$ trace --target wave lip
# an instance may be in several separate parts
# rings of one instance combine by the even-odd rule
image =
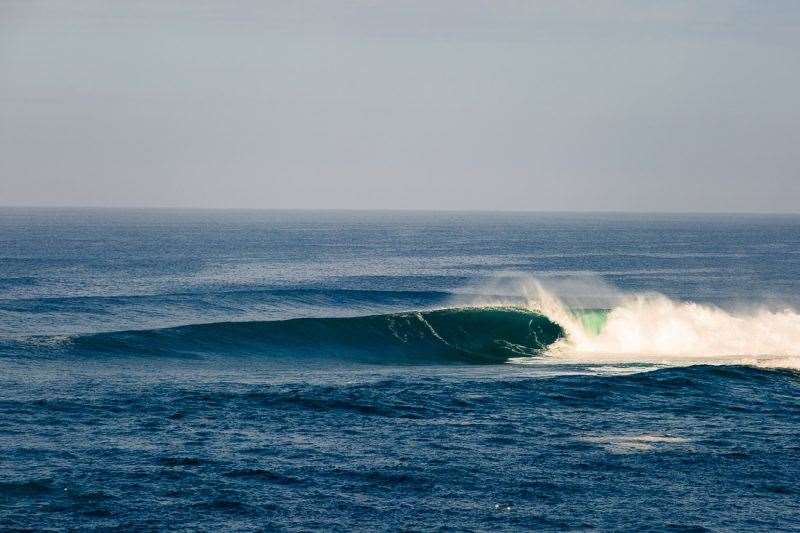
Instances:
[[[422,312],[412,312],[354,317],[320,318],[303,318],[275,321],[225,322],[189,325],[169,328],[109,332],[69,337],[69,342],[47,343],[40,338],[28,346],[34,349],[84,356],[160,356],[187,357],[229,355],[264,356],[289,359],[304,358],[338,359],[371,363],[502,363],[513,357],[535,356],[563,335],[561,327],[539,313],[523,309],[506,307],[453,308]]]

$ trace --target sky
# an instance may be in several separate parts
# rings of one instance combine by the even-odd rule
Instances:
[[[230,1],[0,0],[0,205],[49,206],[271,208],[439,209],[603,211],[799,212],[800,208],[800,4],[795,0],[653,1],[564,0]]]

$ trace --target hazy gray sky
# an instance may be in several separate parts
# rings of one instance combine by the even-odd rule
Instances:
[[[218,1],[0,0],[0,205],[186,206],[213,207],[732,211],[800,211],[800,2],[794,0],[659,1],[477,1]]]

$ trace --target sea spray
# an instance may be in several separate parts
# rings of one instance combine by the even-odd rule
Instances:
[[[615,304],[608,309],[581,309],[568,306],[560,296],[534,277],[516,283],[527,308],[542,314],[561,326],[565,333],[564,337],[550,346],[546,353],[548,362],[593,363],[652,363],[676,365],[704,363],[725,364],[742,364],[781,368],[800,368],[800,314],[791,308],[778,311],[763,308],[745,312],[731,312],[712,305],[676,300],[657,293],[619,295]],[[491,299],[482,303],[490,306]]]

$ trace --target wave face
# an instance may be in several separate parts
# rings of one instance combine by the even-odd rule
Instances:
[[[37,337],[33,340],[36,347],[79,355],[120,356],[170,356],[251,355],[290,358],[329,358],[376,363],[434,363],[438,362],[499,363],[515,357],[536,355],[563,335],[562,328],[537,312],[508,308],[457,308],[423,312],[401,313],[343,318],[303,318],[279,321],[228,322],[190,325],[171,328],[112,332],[60,338]]]

